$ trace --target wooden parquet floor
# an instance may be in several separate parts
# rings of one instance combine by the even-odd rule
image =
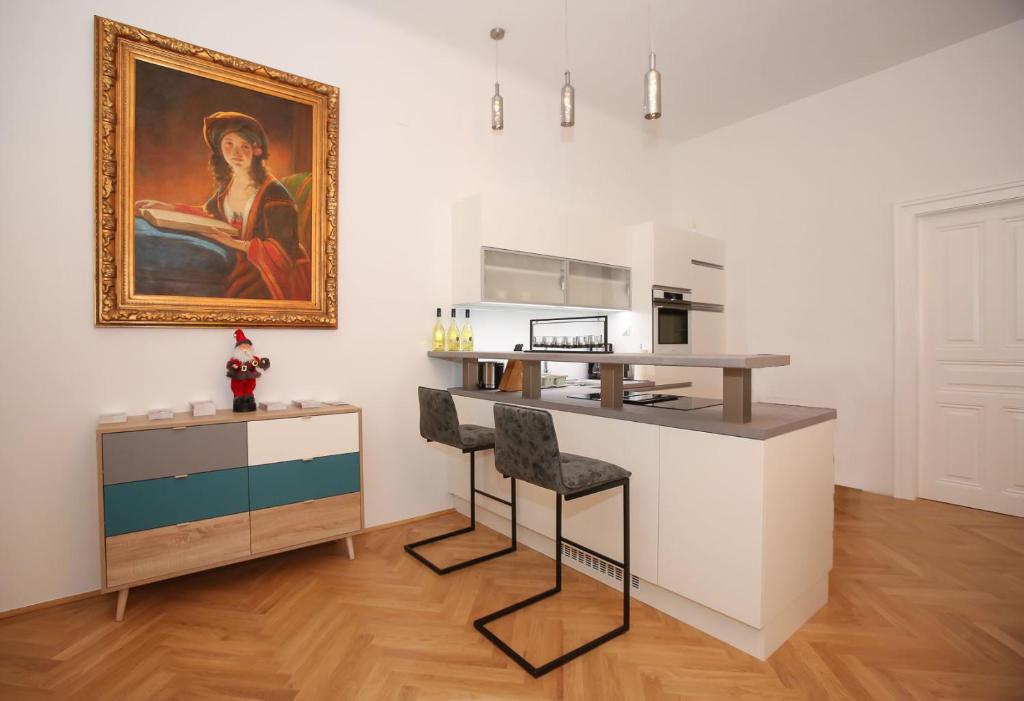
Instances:
[[[466,519],[454,514],[357,537],[357,559],[350,562],[336,546],[321,546],[132,590],[124,623],[113,622],[114,596],[97,597],[0,620],[0,699],[368,699],[1024,699],[1024,520],[925,501],[905,502],[840,488],[836,496],[835,562],[829,603],[765,663],[635,601],[632,631],[537,681],[529,677],[471,628],[472,619],[549,586],[552,560],[527,550],[440,578],[402,552],[402,544],[460,525]],[[535,663],[615,625],[618,594],[567,568],[564,593],[502,622],[496,629]],[[438,544],[427,550],[439,560],[467,557],[505,542],[486,528],[456,544]]]

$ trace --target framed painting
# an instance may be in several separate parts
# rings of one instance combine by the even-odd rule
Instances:
[[[95,19],[96,59],[96,323],[100,325],[337,327],[338,88],[99,17]]]

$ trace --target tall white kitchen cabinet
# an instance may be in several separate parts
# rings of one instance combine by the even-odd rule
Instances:
[[[453,206],[453,304],[523,304],[629,310],[632,297],[631,250],[622,228],[601,217],[506,194],[480,193],[461,200]]]
[[[693,302],[725,306],[725,245],[723,241],[691,231],[666,226],[653,221],[631,226],[634,289],[632,310],[638,314],[641,338],[645,349],[653,349],[653,321],[651,303],[651,286],[668,287],[687,290]],[[656,367],[648,371],[647,379],[653,379],[658,385],[691,382],[691,387],[664,390],[663,392],[721,398],[722,390],[721,370],[712,368]],[[691,353],[696,354],[717,354],[726,352],[725,312],[693,310],[689,315]]]

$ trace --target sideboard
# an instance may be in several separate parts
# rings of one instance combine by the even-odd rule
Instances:
[[[311,545],[345,539],[349,559],[355,558],[351,536],[363,529],[361,408],[350,406],[240,413],[224,410],[203,418],[184,413],[160,421],[136,416],[118,424],[101,424],[97,429],[100,552],[103,593],[118,592],[115,620],[123,620],[129,589],[144,584]]]

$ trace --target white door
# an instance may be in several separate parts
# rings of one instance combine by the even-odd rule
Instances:
[[[920,365],[919,490],[921,497],[1024,517],[1024,201],[982,206],[920,219],[920,286],[921,322]]]

